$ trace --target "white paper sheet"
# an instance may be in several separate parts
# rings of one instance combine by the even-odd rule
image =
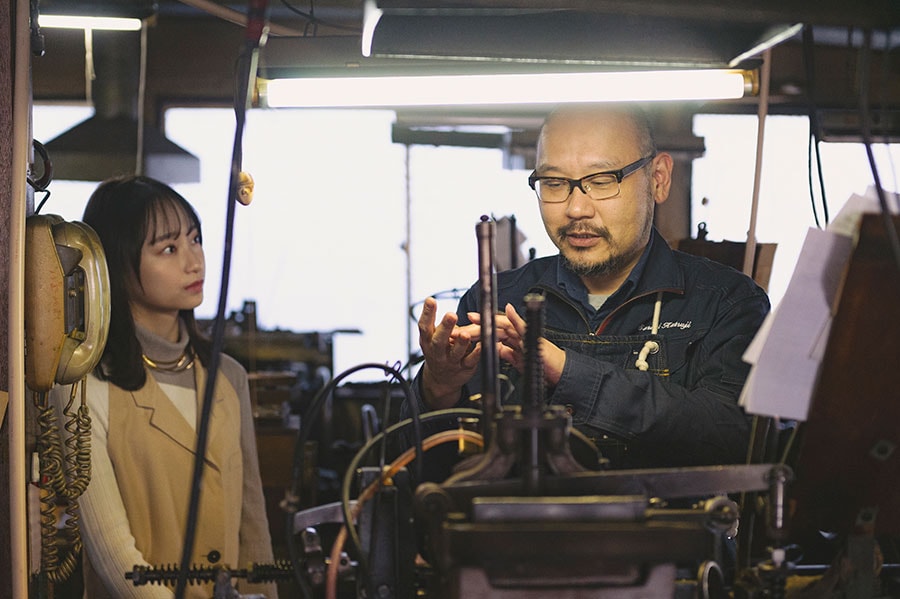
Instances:
[[[747,412],[786,419],[806,420],[827,344],[833,313],[863,213],[880,211],[874,190],[870,189],[865,196],[853,195],[827,230],[809,229],[791,280],[779,306],[768,317],[744,354],[744,360],[754,365],[739,400]],[[892,194],[892,205],[897,206],[896,194]]]

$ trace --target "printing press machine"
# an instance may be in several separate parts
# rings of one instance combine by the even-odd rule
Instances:
[[[861,282],[890,267],[884,254],[870,252],[869,243],[884,243],[873,220],[864,220],[859,252],[848,269],[843,304],[834,321],[816,403],[808,421],[782,431],[769,419],[756,417],[747,464],[651,470],[606,470],[603,456],[573,426],[564,408],[545,404],[538,340],[543,327],[542,297],[526,297],[525,391],[522,405],[499,406],[498,385],[484,390],[476,407],[434,411],[392,424],[366,440],[344,472],[339,502],[303,506],[304,486],[311,484],[305,447],[327,398],[344,377],[362,368],[379,368],[410,398],[409,386],[399,369],[368,363],[340,374],[321,389],[304,414],[295,449],[292,485],[280,507],[285,511],[290,560],[226,572],[191,571],[191,581],[223,577],[215,597],[236,597],[228,579],[292,581],[300,598],[349,598],[526,599],[551,596],[561,599],[782,599],[877,599],[900,596],[898,545],[900,492],[896,449],[898,407],[878,392],[890,374],[883,368],[863,380],[848,378],[838,365],[859,354],[858,343],[871,343],[872,314],[883,313],[900,293],[897,288],[874,299]],[[493,347],[493,316],[490,249],[492,223],[483,221],[478,228],[482,293],[483,348]],[[429,451],[453,444],[461,457],[452,475],[444,481],[424,482],[421,458]],[[176,573],[157,568],[137,568],[129,576],[138,584],[169,581]],[[482,357],[485,380],[497,380],[497,355],[485,350]],[[458,426],[424,437],[427,421],[452,418]],[[837,409],[848,388],[859,392],[854,410]],[[869,311],[860,306],[871,301],[884,303]]]

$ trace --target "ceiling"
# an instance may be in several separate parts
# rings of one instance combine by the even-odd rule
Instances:
[[[867,96],[876,133],[898,135],[900,126],[900,3],[895,0],[863,0],[851,3],[843,0],[580,0],[535,2],[522,0],[378,0],[384,27],[390,23],[399,34],[394,47],[382,39],[381,54],[365,60],[358,52],[364,12],[361,0],[269,1],[270,37],[259,59],[263,76],[291,68],[358,67],[386,63],[430,69],[439,54],[458,56],[468,51],[482,59],[499,55],[521,62],[547,61],[572,65],[606,62],[621,55],[634,62],[659,60],[725,62],[746,51],[750,60],[758,60],[766,39],[772,47],[770,113],[806,113],[815,105],[824,133],[836,139],[860,137],[860,82],[869,81]],[[91,11],[137,11],[151,16],[147,46],[145,120],[156,125],[165,107],[176,105],[232,105],[234,63],[244,39],[241,23],[248,5],[207,0],[96,0],[90,3],[67,0],[39,0],[42,13],[89,7]],[[83,101],[87,94],[83,36],[76,31],[44,30],[44,55],[33,59],[34,100]],[[546,108],[522,106],[497,108],[406,109],[398,112],[398,135],[417,127],[506,126],[528,146]],[[703,111],[756,113],[757,98],[703,105]],[[811,35],[806,46],[799,32],[782,41],[771,33],[792,24],[809,24]],[[699,105],[661,107],[660,111],[700,111]],[[423,50],[431,59],[396,58]],[[373,50],[379,50],[377,33]]]

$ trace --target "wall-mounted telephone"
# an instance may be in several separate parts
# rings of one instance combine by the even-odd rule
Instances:
[[[90,482],[90,418],[85,399],[85,377],[100,360],[107,339],[110,313],[108,271],[104,252],[96,233],[84,223],[65,221],[57,215],[33,215],[26,220],[25,274],[25,350],[26,384],[33,392],[40,432],[36,441],[40,475],[34,482],[34,501],[40,505],[40,570],[51,583],[63,582],[74,572],[82,548],[77,501]],[[67,433],[64,440],[57,422],[57,414],[46,393],[57,384],[71,385],[62,413]],[[59,526],[60,508],[65,510],[65,526]],[[75,400],[80,391],[81,401],[77,408]]]
[[[109,281],[105,255],[97,235],[88,225],[75,221],[66,221],[55,215],[33,215],[26,220],[25,276],[25,297],[26,385],[35,392],[49,391],[54,384],[71,384],[81,379],[97,365],[106,343],[109,319]]]

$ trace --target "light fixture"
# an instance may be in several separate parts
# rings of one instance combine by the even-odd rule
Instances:
[[[198,158],[165,137],[162,131],[144,121],[141,98],[144,52],[142,36],[138,33],[126,31],[99,31],[90,30],[93,78],[88,83],[95,114],[43,144],[53,163],[54,177],[59,180],[100,181],[117,175],[139,173],[162,180],[168,184],[197,182],[200,178],[200,162]]]
[[[41,28],[53,28],[95,30],[128,31],[140,31],[143,22],[138,18],[99,16],[67,15],[60,15],[40,14],[37,22]]]
[[[586,2],[528,8],[493,2],[470,3],[464,8],[458,3],[433,3],[411,0],[364,0],[360,51],[363,57],[446,60],[497,61],[539,64],[599,65],[627,71],[636,68],[742,68],[742,62],[796,35],[802,26],[795,22],[740,21],[733,18],[717,20],[701,11],[688,12],[675,10],[654,11],[640,6],[650,3]]]
[[[740,98],[755,91],[755,72],[746,70],[710,69],[706,70],[668,70],[609,72],[516,73],[337,77],[306,77],[260,80],[260,97],[264,105],[271,108],[288,107],[381,107],[552,104],[569,102],[634,101],[690,101]]]

